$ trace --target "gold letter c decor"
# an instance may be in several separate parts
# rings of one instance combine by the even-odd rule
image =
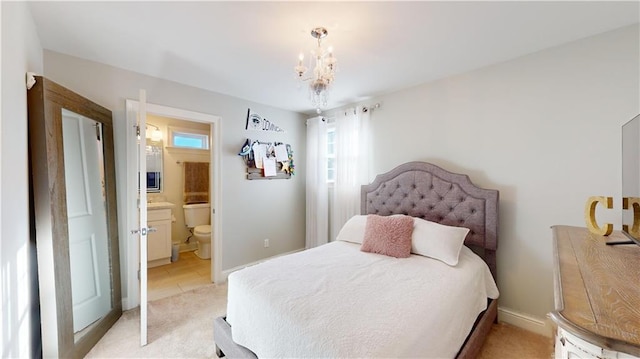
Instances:
[[[640,197],[623,197],[623,209],[633,209],[633,223],[631,229],[627,224],[623,224],[623,230],[635,237],[640,238]]]
[[[588,198],[585,208],[585,218],[587,226],[590,232],[598,235],[607,236],[611,234],[613,230],[613,224],[606,223],[603,229],[599,227],[596,221],[596,208],[598,203],[602,203],[607,209],[613,208],[613,197],[593,196]]]

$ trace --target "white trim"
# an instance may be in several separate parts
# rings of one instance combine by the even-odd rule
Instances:
[[[549,319],[543,319],[532,317],[532,316],[499,306],[498,309],[498,321],[510,324],[546,337],[553,337],[553,325]]]
[[[178,147],[167,146],[163,147],[169,152],[171,153],[184,154],[208,154],[210,151],[210,149],[198,149],[194,148]]]
[[[211,144],[210,137],[210,133],[206,131],[196,129],[176,127],[174,126],[168,126],[168,148],[190,149],[201,150],[209,151]],[[207,140],[206,145],[209,147],[205,149],[201,148],[188,147],[180,146],[176,146],[174,142],[174,133],[179,133],[187,135],[193,135]]]
[[[210,140],[211,165],[210,170],[212,174],[210,191],[212,195],[211,207],[212,211],[211,222],[213,228],[212,241],[214,256],[212,261],[211,282],[223,282],[222,275],[222,222],[221,218],[222,208],[222,178],[221,174],[222,162],[221,154],[222,128],[222,118],[218,116],[164,106],[150,103],[146,103],[146,113],[155,115],[189,121],[208,123],[211,125]],[[128,272],[123,274],[127,277],[127,298],[123,302],[123,310],[132,309],[140,304],[139,287],[137,272],[139,264],[138,241],[133,239],[130,233],[130,229],[134,229],[137,225],[137,202],[138,198],[136,177],[137,173],[137,139],[134,130],[138,113],[138,101],[126,99],[126,153],[127,169],[125,215],[125,226],[121,226],[120,237],[126,239],[125,254],[124,259],[127,263]]]
[[[129,310],[124,308],[129,308],[130,310],[129,304],[128,297],[123,297],[122,300],[122,306],[123,310]]]
[[[222,275],[221,279],[223,280],[219,283],[227,282],[226,281],[228,277],[231,273],[241,269],[261,263],[271,259],[286,255],[291,254],[305,250],[305,248],[302,248],[288,252],[283,253],[263,259],[257,261],[242,265],[229,269],[222,271],[221,275]]]

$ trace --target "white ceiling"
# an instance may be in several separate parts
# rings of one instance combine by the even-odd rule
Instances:
[[[570,1],[548,2],[483,2],[260,2],[29,2],[43,48],[129,70],[289,110],[310,113],[314,110],[308,101],[306,87],[299,88],[293,71],[299,52],[313,49],[316,43],[309,33],[313,27],[324,26],[330,31],[323,44],[333,46],[338,62],[338,69],[328,108],[334,108],[430,81],[461,73],[639,22],[640,2],[576,2]]]

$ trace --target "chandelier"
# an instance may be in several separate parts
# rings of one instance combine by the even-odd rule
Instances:
[[[304,76],[308,69],[304,64],[304,53],[299,54],[299,61],[295,69],[297,76],[300,81],[309,83],[309,96],[312,104],[316,109],[316,111],[319,115],[321,112],[320,108],[327,105],[330,86],[334,81],[337,58],[334,56],[331,46],[326,50],[322,48],[322,39],[327,36],[328,32],[326,28],[322,27],[317,27],[311,30],[312,37],[316,38],[318,46],[315,50],[311,51],[311,57],[316,60],[313,68],[313,72],[307,77]],[[312,66],[311,59],[309,65]]]

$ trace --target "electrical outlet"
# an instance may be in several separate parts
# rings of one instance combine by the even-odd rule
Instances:
[[[268,239],[264,239],[264,248],[268,248],[269,246],[269,239],[267,238]]]

